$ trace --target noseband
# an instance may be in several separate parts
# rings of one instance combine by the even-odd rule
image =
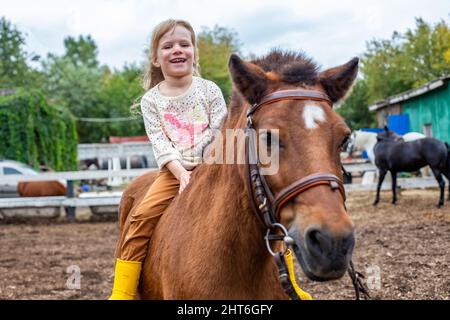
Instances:
[[[251,133],[255,128],[253,122],[253,115],[264,106],[266,105],[285,100],[309,100],[325,102],[332,107],[332,103],[329,97],[323,93],[317,91],[297,90],[280,90],[266,96],[258,103],[251,106],[247,113],[246,140],[245,146],[246,162],[248,174],[249,190],[250,194],[249,196],[252,207],[255,212],[261,219],[267,228],[272,228],[279,225],[279,215],[281,210],[290,200],[309,189],[322,185],[328,185],[333,191],[338,190],[341,194],[344,202],[345,200],[345,190],[341,179],[333,174],[320,172],[312,174],[297,180],[274,195],[266,181],[265,177],[260,173],[260,162],[257,153],[257,148],[256,141]],[[253,155],[254,161],[250,161],[250,155]]]

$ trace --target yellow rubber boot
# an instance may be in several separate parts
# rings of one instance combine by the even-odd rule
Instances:
[[[142,262],[134,261],[129,261],[118,259],[116,260],[114,284],[112,294],[109,298],[109,300],[134,300],[136,293],[142,266]]]

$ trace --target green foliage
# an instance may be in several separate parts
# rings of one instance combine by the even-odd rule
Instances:
[[[376,125],[374,113],[371,113],[368,109],[368,92],[367,83],[363,80],[359,79],[355,84],[350,95],[336,110],[346,121],[348,126],[353,130],[355,130],[363,128],[372,127]]]
[[[373,40],[367,43],[367,50],[362,61],[362,68],[367,84],[370,103],[407,90],[418,87],[430,81],[450,73],[450,28],[446,22],[442,21],[433,26],[417,17],[415,30],[408,30],[404,35],[394,31],[391,40]]]
[[[144,93],[140,82],[141,78],[141,69],[135,65],[126,65],[123,70],[112,73],[105,73],[102,81],[102,85],[99,94],[99,101],[97,106],[99,117],[104,118],[124,118],[133,116],[130,111],[130,107],[135,103],[140,101],[134,101]],[[98,140],[106,139],[110,136],[128,136],[145,135],[145,130],[143,124],[142,117],[138,116],[135,120],[118,122],[98,123],[94,124],[97,128],[97,136],[94,138]]]
[[[65,109],[49,105],[41,91],[20,89],[14,94],[0,97],[0,131],[0,157],[20,161],[31,165],[36,168],[42,163],[56,170],[74,170],[77,166],[77,137],[74,119]]]
[[[95,117],[96,111],[95,107],[98,101],[98,96],[101,89],[101,82],[102,74],[100,69],[95,68],[91,68],[85,65],[76,66],[68,57],[58,57],[53,55],[49,55],[46,61],[43,62],[43,67],[46,78],[46,82],[44,87],[47,94],[60,104],[66,107],[77,117]]]
[[[81,35],[77,39],[70,36],[65,38],[64,41],[65,53],[64,57],[68,58],[76,66],[85,66],[89,68],[96,68],[100,65],[97,58],[98,52],[97,45],[90,35],[85,37]]]
[[[367,43],[367,49],[362,60],[362,80],[358,81],[349,97],[337,110],[341,114],[352,129],[358,128],[375,126],[374,115],[367,110],[369,105],[384,98],[415,88],[450,73],[450,28],[445,21],[441,21],[433,26],[427,23],[423,19],[417,18],[415,30],[409,30],[404,34],[395,31],[390,39],[374,40]]]
[[[47,96],[51,97],[54,102],[64,107],[72,113],[76,118],[94,118],[103,116],[98,107],[99,101],[99,96],[102,89],[102,80],[103,74],[110,71],[106,68],[100,68],[97,58],[97,46],[94,41],[90,36],[84,37],[79,35],[78,40],[72,37],[68,37],[64,39],[65,52],[63,56],[57,56],[50,53],[47,58],[42,64],[44,73],[46,77],[44,88]],[[78,135],[80,138],[80,142],[100,142],[102,127],[95,127],[90,124],[78,121],[77,126]]]
[[[90,36],[84,37],[79,35],[78,39],[67,37],[64,41],[66,51],[63,56],[48,55],[47,59],[43,63],[44,72],[47,77],[45,84],[45,92],[55,101],[69,110],[78,119],[77,124],[78,137],[81,143],[90,143],[107,141],[109,136],[120,136],[141,135],[145,134],[141,117],[133,121],[115,122],[90,122],[80,118],[122,118],[131,117],[130,107],[143,92],[140,83],[141,69],[134,65],[125,65],[122,71],[111,72],[106,66],[100,67],[97,58],[97,46]]]
[[[10,88],[24,86],[29,86],[34,87],[38,84],[43,82],[40,81],[40,73],[29,68],[26,61],[29,54],[24,49],[25,39],[22,33],[8,21],[3,16],[0,20],[0,88]],[[35,56],[36,60],[39,57]]]
[[[203,77],[216,83],[221,89],[227,102],[231,94],[231,81],[228,70],[228,61],[231,54],[239,52],[240,44],[236,32],[216,25],[213,29],[204,28],[202,32],[198,34],[198,44],[200,60],[200,70]]]

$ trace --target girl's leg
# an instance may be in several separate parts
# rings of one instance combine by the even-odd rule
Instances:
[[[149,189],[141,202],[131,214],[129,227],[120,247],[120,251],[117,259],[113,292],[110,299],[134,299],[136,292],[139,280],[142,263],[146,256],[148,245],[154,229],[160,217],[173,198],[175,197],[179,189],[179,182],[168,169],[164,168]]]
[[[168,169],[163,168],[158,176],[147,192],[143,199],[131,215],[130,220],[130,226],[122,243],[119,257],[123,260],[139,261],[142,262],[145,258],[149,240],[160,217],[173,198],[178,194],[179,186],[179,182]]]

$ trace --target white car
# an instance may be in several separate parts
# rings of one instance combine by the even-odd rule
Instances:
[[[39,172],[34,169],[30,166],[26,164],[17,161],[11,160],[0,160],[0,196],[18,196],[17,187],[18,183],[3,183],[1,179],[5,176],[14,174],[31,175],[37,175]]]

